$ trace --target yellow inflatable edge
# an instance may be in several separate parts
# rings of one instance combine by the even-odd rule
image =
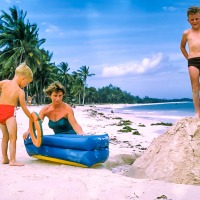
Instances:
[[[33,155],[32,157],[43,160],[45,160],[49,161],[63,164],[68,165],[76,166],[86,168],[88,168],[88,166],[78,163],[65,160],[55,158],[39,155]],[[98,165],[101,163],[98,163],[92,166],[90,167],[93,167]]]

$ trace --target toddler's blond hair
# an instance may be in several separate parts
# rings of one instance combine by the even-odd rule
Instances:
[[[25,62],[22,63],[16,68],[15,73],[16,76],[24,76],[28,79],[33,79],[33,74],[31,69],[27,66]]]

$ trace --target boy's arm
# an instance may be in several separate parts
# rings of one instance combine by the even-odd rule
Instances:
[[[27,116],[28,117],[31,119],[32,119],[31,113],[30,112],[27,108],[25,98],[25,94],[23,90],[21,89],[20,88],[19,95],[19,99],[20,105],[22,109]]]
[[[2,90],[3,82],[4,81],[0,81],[0,92]]]
[[[4,80],[0,81],[0,91],[1,91],[4,84],[5,83],[9,81],[7,80]]]
[[[39,113],[38,120],[41,120],[43,123],[43,121],[45,117],[45,108],[43,108]],[[26,139],[27,138],[29,133],[29,128],[25,133],[24,131],[23,138],[25,141]]]
[[[188,53],[186,49],[186,45],[187,41],[188,29],[187,31],[183,31],[185,32],[183,33],[181,41],[180,46],[181,51],[185,58],[188,59]]]
[[[3,81],[0,81],[0,94],[1,94],[3,83]]]

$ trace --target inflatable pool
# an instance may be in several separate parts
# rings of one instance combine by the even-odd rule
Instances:
[[[108,134],[96,135],[88,135],[82,136],[84,135],[71,134],[68,132],[57,133],[53,135],[43,135],[42,123],[38,116],[36,112],[31,113],[33,120],[29,122],[29,128],[30,134],[24,142],[26,150],[29,156],[31,156],[40,159],[56,162],[64,164],[72,165],[84,167],[91,167],[99,163],[103,163],[108,159],[109,155],[109,138]]]
[[[42,142],[40,148],[34,145],[30,136],[24,141],[25,147],[28,154],[30,156],[40,159],[71,165],[83,167],[91,167],[99,163],[103,163],[108,159],[109,155],[109,138],[108,134],[96,135],[84,135],[86,136],[72,134],[60,133],[61,134],[49,135],[43,135]]]

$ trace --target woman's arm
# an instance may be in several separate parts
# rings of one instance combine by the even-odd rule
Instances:
[[[71,107],[67,108],[69,109],[68,112],[68,118],[69,122],[73,128],[76,133],[81,135],[85,135],[82,129],[82,128],[77,122],[74,116],[74,112],[72,108]]]

